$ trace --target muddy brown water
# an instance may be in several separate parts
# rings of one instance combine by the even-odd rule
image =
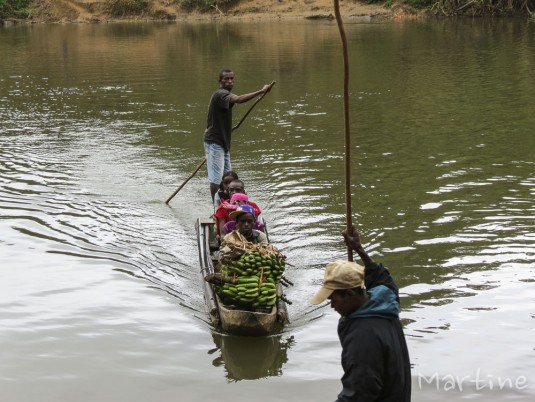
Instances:
[[[16,26],[0,29],[0,305],[0,400],[13,402],[186,400],[193,401],[333,401],[340,388],[340,348],[336,333],[337,315],[327,307],[313,308],[308,302],[320,283],[325,262],[346,256],[339,234],[344,224],[342,69],[338,32],[334,21],[297,21],[285,22],[219,23],[152,23]],[[354,215],[370,253],[389,267],[402,291],[402,317],[413,364],[413,401],[527,401],[535,397],[535,365],[533,340],[535,251],[534,221],[535,29],[524,21],[503,19],[378,23],[354,20],[346,24],[351,60],[352,195]],[[205,169],[195,176],[167,207],[164,201],[203,159],[202,134],[209,95],[217,86],[218,69],[230,65],[236,73],[235,93],[250,92],[275,79],[276,85],[234,134],[232,153],[234,167],[245,181],[249,195],[262,207],[272,242],[284,252],[293,266],[288,270],[291,325],[278,336],[250,339],[216,333],[208,322],[201,289],[194,221],[211,213]],[[234,118],[239,119],[249,106],[237,105]]]

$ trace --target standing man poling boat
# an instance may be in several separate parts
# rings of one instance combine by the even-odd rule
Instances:
[[[220,71],[219,76],[219,83],[220,87],[214,92],[210,100],[207,119],[207,126],[204,136],[204,143],[212,202],[218,190],[224,173],[231,170],[230,152],[232,129],[232,109],[234,104],[246,102],[260,95],[270,91],[272,84],[266,84],[260,90],[250,93],[242,95],[236,95],[231,92],[234,85],[234,73],[231,69],[225,68]]]

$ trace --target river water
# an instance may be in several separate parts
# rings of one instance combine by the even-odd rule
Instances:
[[[333,400],[340,389],[340,348],[336,332],[337,315],[326,306],[313,308],[308,302],[321,282],[324,263],[346,255],[339,233],[345,223],[341,48],[335,22],[294,20],[265,22],[153,23],[17,26],[0,29],[0,344],[0,400],[9,402],[106,401],[320,401]],[[401,289],[403,322],[412,360],[413,401],[527,401],[535,398],[535,140],[535,27],[522,20],[468,20],[407,22],[348,21],[345,26],[350,46],[350,96],[352,147],[352,202],[354,219],[371,254],[390,268]],[[201,170],[167,206],[164,202],[203,159],[202,138],[208,99],[217,85],[218,70],[229,65],[236,71],[235,93],[251,92],[274,80],[276,84],[233,135],[232,162],[268,222],[271,241],[285,253],[291,265],[285,275],[296,284],[287,290],[292,324],[280,335],[262,338],[240,338],[217,333],[208,322],[201,287],[194,222],[211,214],[206,170]],[[251,103],[234,107],[236,122],[249,109]]]

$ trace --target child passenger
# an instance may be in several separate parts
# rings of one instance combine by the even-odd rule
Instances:
[[[214,210],[224,201],[229,202],[231,194],[230,196],[228,189],[229,184],[233,181],[239,178],[237,174],[233,171],[229,171],[224,174],[218,191],[214,197]]]
[[[233,220],[236,224],[235,230],[239,233],[249,242],[256,244],[268,244],[268,240],[266,234],[258,230],[254,229],[254,222],[257,222],[255,210],[251,205],[245,204],[237,207],[236,210],[232,211],[230,215]],[[228,234],[227,236],[232,236],[232,234]]]
[[[228,202],[221,202],[213,216],[216,223],[216,234],[221,237],[228,232],[222,234],[224,225],[231,220],[229,214],[239,206],[247,204],[253,207],[255,211],[255,217],[260,216],[261,211],[257,204],[249,200],[247,194],[246,196],[243,182],[239,180],[235,180],[230,183],[228,187],[231,197]]]
[[[236,193],[232,197],[233,202],[236,207],[233,211],[229,209],[229,213],[228,220],[224,224],[221,229],[221,236],[223,237],[227,234],[237,229],[237,223],[233,216],[234,211],[245,205],[252,207],[255,213],[255,220],[252,228],[258,231],[263,231],[265,226],[261,221],[257,220],[258,216],[261,212],[256,203],[249,201],[248,196],[244,194]],[[220,222],[221,225],[224,222]]]

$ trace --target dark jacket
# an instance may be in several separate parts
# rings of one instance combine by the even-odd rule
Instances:
[[[342,379],[343,389],[338,396],[337,402],[369,402],[373,401],[392,402],[409,402],[411,398],[411,379],[409,355],[403,331],[399,319],[399,300],[397,292],[397,288],[387,270],[380,264],[373,264],[366,267],[365,278],[369,300],[360,308],[348,316],[341,318],[338,327],[338,332],[342,347],[342,364],[344,371]]]

